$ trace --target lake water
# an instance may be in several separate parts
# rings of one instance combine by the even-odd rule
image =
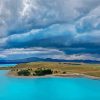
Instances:
[[[15,66],[17,64],[0,64],[0,67],[8,67]]]
[[[100,80],[94,80],[86,78],[33,78],[27,79],[29,78],[19,78],[7,77],[7,75],[6,77],[7,71],[0,71],[0,100],[100,100]]]

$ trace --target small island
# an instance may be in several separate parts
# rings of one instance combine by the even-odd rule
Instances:
[[[100,79],[100,64],[92,64],[80,63],[60,62],[31,62],[29,63],[24,63],[15,65],[17,66],[11,67],[6,67],[6,68],[4,67],[0,68],[0,70],[10,70],[8,74],[9,76],[18,77],[28,77],[28,78],[32,77],[36,78],[34,77],[48,77],[52,76],[67,77],[83,77],[83,76],[85,77],[97,79]]]

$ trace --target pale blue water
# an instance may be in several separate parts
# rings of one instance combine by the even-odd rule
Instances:
[[[6,75],[7,71],[0,71],[0,100],[100,100],[100,80],[94,80],[86,78],[39,78],[35,79],[17,78],[13,78],[5,76],[5,73]]]
[[[17,64],[0,64],[0,67],[8,67],[15,66]]]

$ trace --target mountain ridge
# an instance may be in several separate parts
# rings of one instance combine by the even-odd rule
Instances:
[[[93,63],[97,64],[95,63],[100,64],[100,61],[92,60],[71,60],[57,59],[45,58],[31,57],[29,58],[20,59],[14,60],[0,60],[0,64],[7,64],[18,63],[22,63],[35,62],[43,61],[44,62],[71,62],[82,63],[86,63],[95,64]]]

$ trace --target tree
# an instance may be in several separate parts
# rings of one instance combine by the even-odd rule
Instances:
[[[20,70],[18,73],[19,76],[29,76],[31,73],[27,70]]]
[[[35,75],[41,76],[44,75],[52,74],[54,72],[50,69],[41,69],[43,68],[35,70]]]

